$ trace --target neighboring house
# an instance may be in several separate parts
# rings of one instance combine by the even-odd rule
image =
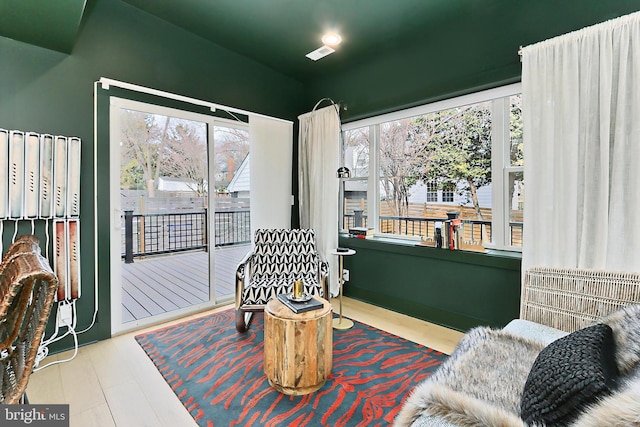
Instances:
[[[227,187],[227,192],[230,193],[232,198],[248,198],[250,194],[250,155],[248,154],[238,168],[235,173],[231,181]]]
[[[473,207],[472,200],[466,200],[466,197],[459,195],[459,188],[463,188],[459,184],[457,188],[444,189],[435,187],[419,182],[409,188],[409,203],[428,203],[449,204],[453,206],[462,206]],[[481,208],[491,208],[492,204],[492,187],[491,184],[478,188],[477,193],[479,204]]]
[[[462,206],[473,207],[472,201],[461,195],[459,190],[463,187],[462,183],[456,186],[452,185],[448,188],[431,184],[426,184],[422,182],[418,182],[409,188],[409,204],[416,204],[432,203],[443,204],[447,204],[453,206]],[[352,177],[362,177],[368,175],[368,164],[369,160],[368,147],[361,145],[345,147],[345,161],[352,173]],[[366,180],[361,181],[347,181],[345,185],[345,197],[352,199],[366,199],[367,185]],[[478,188],[477,192],[479,203],[481,208],[491,208],[492,204],[491,183],[490,185]],[[383,185],[381,183],[380,188],[381,197],[385,197]]]

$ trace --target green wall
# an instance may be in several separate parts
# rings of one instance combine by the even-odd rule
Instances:
[[[345,257],[344,264],[350,271],[350,281],[344,286],[344,295],[455,329],[464,330],[480,325],[503,326],[512,319],[518,317],[520,292],[520,257],[483,254],[426,247],[418,244],[403,244],[382,240],[341,237],[339,245],[357,250],[356,255]]]
[[[94,190],[94,82],[105,77],[286,119],[294,120],[302,110],[303,88],[301,83],[142,12],[117,0],[97,0],[87,13],[72,53],[68,55],[0,37],[0,128],[80,137],[82,141],[81,226],[81,267],[83,296],[77,301],[78,315],[77,329],[82,330],[91,323],[94,311],[95,232],[98,240],[99,304],[96,326],[79,337],[81,343],[107,338],[110,334],[108,255],[109,224],[108,219],[108,139],[99,136],[97,143],[100,153],[97,163],[97,194]],[[7,248],[14,230],[11,222],[5,221],[3,244]],[[44,222],[37,221],[36,232],[44,242]],[[30,233],[31,223],[21,223],[18,234]],[[58,342],[53,349],[71,347],[71,340]],[[101,110],[108,109],[108,98],[102,97]],[[99,213],[94,210],[94,197],[100,198]],[[97,213],[99,225],[95,231],[94,217]]]

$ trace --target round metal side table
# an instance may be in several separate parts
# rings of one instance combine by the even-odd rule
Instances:
[[[342,313],[342,301],[344,282],[344,270],[343,266],[344,256],[349,256],[353,255],[357,252],[352,249],[348,249],[345,251],[338,251],[337,249],[331,252],[332,255],[337,255],[339,258],[339,283],[340,287],[339,292],[339,318],[333,319],[333,328],[339,330],[344,330],[352,328],[355,324],[349,319],[343,318]]]

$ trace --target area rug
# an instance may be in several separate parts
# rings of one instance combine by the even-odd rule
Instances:
[[[391,424],[410,391],[433,372],[447,358],[444,354],[358,322],[352,329],[334,332],[333,369],[324,386],[316,392],[303,396],[289,396],[279,393],[269,385],[263,370],[263,314],[256,313],[247,334],[238,334],[235,329],[234,309],[230,309],[204,317],[136,336],[137,340],[199,426],[333,426],[386,426]]]

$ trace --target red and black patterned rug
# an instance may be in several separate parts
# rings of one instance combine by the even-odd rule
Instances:
[[[269,386],[263,371],[263,313],[256,313],[247,334],[240,334],[235,331],[234,309],[222,312],[136,336],[137,340],[181,401],[200,426],[333,426],[385,426],[391,424],[406,397],[415,386],[430,375],[447,358],[444,354],[358,322],[353,328],[345,331],[334,331],[333,369],[324,386],[316,392],[303,396],[289,396],[281,394]]]

